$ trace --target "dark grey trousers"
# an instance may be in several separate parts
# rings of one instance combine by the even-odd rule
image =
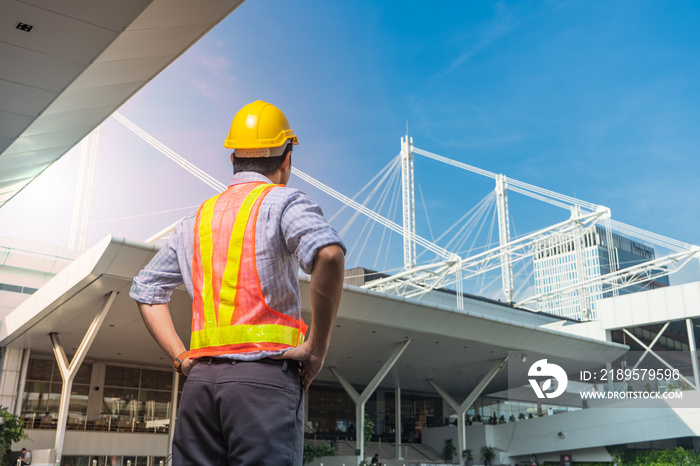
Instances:
[[[173,466],[298,466],[302,465],[304,406],[298,361],[254,362],[239,362],[216,358],[206,358],[196,363],[184,385],[173,439]]]

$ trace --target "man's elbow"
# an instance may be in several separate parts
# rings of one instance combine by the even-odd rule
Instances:
[[[344,273],[345,261],[344,252],[340,246],[336,244],[331,244],[322,248],[317,251],[314,263],[314,271],[317,271],[320,265],[326,272]]]

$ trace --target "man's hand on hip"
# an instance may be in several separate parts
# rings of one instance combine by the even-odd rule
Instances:
[[[297,347],[289,349],[279,356],[273,359],[290,359],[300,361],[301,365],[301,377],[305,392],[322,368],[325,360],[325,353],[321,356],[314,354],[310,342],[306,341]]]

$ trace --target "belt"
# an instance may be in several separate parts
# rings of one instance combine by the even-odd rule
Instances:
[[[296,368],[300,368],[300,361],[289,359],[280,359],[264,358],[256,360],[238,360],[229,358],[215,357],[203,357],[196,359],[209,365],[216,364],[225,364],[254,363],[271,364],[285,367]]]

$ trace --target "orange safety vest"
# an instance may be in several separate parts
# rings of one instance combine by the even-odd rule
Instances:
[[[260,351],[274,351],[298,346],[304,339],[307,328],[299,314],[299,320],[269,308],[264,299],[256,266],[255,247],[255,236],[258,212],[265,196],[278,185],[254,182],[233,185],[222,193],[202,203],[197,213],[194,233],[193,278],[193,311],[190,356],[197,357]]]

